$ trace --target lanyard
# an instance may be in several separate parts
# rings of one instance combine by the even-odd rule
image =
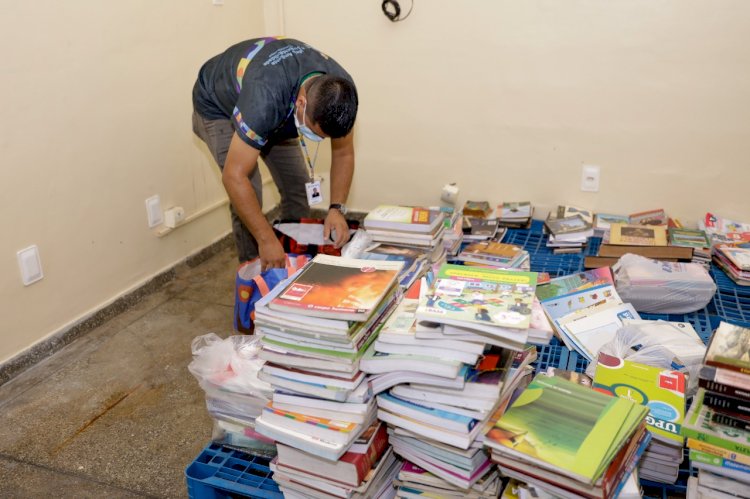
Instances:
[[[308,165],[310,169],[310,177],[311,181],[314,181],[314,165],[317,161],[318,152],[320,143],[318,143],[313,160],[311,160],[306,143],[302,137],[302,133],[298,133],[298,137],[300,145],[305,155]]]

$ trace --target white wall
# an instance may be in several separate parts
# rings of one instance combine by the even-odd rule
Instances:
[[[379,1],[327,0],[323,1],[283,0],[287,36],[307,41],[334,57],[355,77],[362,105],[356,130],[357,169],[349,205],[367,210],[379,203],[437,204],[441,185],[458,181],[462,199],[531,201],[544,210],[568,202],[604,212],[625,213],[660,207],[685,222],[694,222],[707,211],[750,222],[750,205],[745,194],[750,179],[750,2],[739,0],[527,0],[417,1],[411,16],[402,23],[391,23],[381,14]],[[598,193],[580,192],[581,166],[586,163],[601,165],[601,187]],[[405,11],[411,0],[399,0]]]
[[[210,0],[179,0],[108,2],[92,0],[0,2],[0,94],[3,98],[0,119],[0,183],[4,208],[0,212],[0,362],[83,317],[230,231],[227,207],[220,208],[159,239],[147,226],[144,199],[158,193],[164,206],[182,205],[189,215],[226,198],[217,169],[204,146],[191,132],[191,89],[201,63],[233,43],[264,32],[263,2],[259,0],[227,0],[223,7],[213,7]],[[15,252],[31,244],[38,244],[46,278],[26,288],[21,284]]]

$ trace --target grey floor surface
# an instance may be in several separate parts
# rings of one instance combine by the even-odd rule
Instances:
[[[0,387],[0,497],[187,497],[184,469],[210,441],[211,423],[206,411],[202,391],[186,367],[191,359],[190,345],[193,337],[213,331],[224,337],[232,332],[234,275],[237,265],[234,249],[225,249],[196,267],[181,266],[175,279],[130,308]]]

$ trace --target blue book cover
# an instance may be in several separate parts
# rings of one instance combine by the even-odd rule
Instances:
[[[446,411],[425,406],[415,402],[402,399],[386,392],[381,394],[377,397],[410,410],[415,411],[430,416],[454,422],[466,427],[467,431],[471,431],[478,421],[469,417]]]

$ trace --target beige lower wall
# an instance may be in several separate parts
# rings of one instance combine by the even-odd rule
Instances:
[[[201,63],[233,43],[261,33],[265,30],[262,0],[227,0],[222,7],[213,6],[211,0],[180,0],[109,2],[82,0],[64,2],[33,0],[26,2],[3,2],[0,20],[0,91],[4,107],[0,120],[0,179],[4,209],[0,211],[0,363],[39,341],[79,320],[226,234],[231,229],[226,205],[159,239],[148,227],[144,199],[159,193],[164,208],[180,204],[189,215],[226,198],[218,171],[203,145],[191,132],[191,89]],[[15,253],[31,244],[39,245],[45,279],[28,287],[22,286]]]

